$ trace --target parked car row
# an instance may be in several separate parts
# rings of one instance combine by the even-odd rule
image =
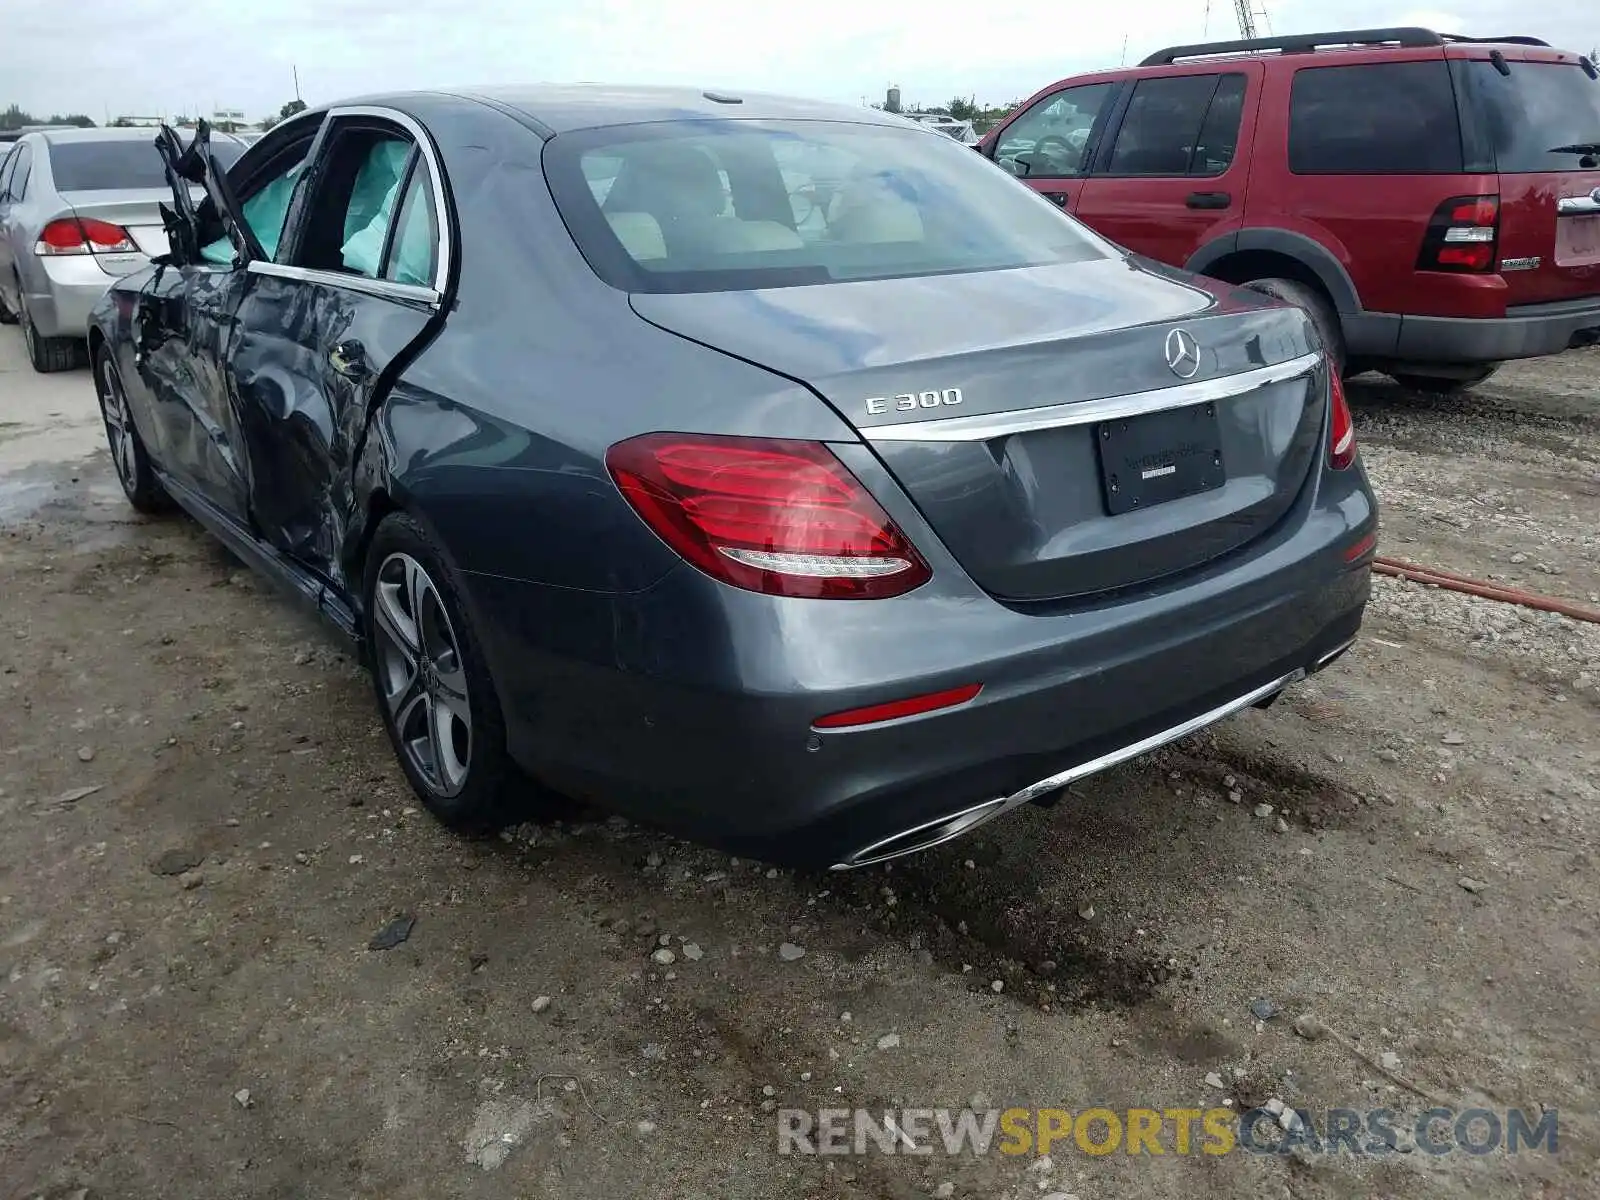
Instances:
[[[30,364],[40,372],[65,370],[82,364],[90,310],[114,278],[131,274],[168,249],[158,206],[169,191],[150,129],[52,127],[22,135],[0,161],[0,323],[21,323]],[[245,149],[244,141],[219,133],[211,144],[224,165],[231,165]]]
[[[1358,635],[1378,524],[1341,378],[1360,364],[1456,384],[1500,358],[1561,348],[1600,326],[1581,186],[1593,166],[1568,109],[1591,100],[1593,65],[1543,47],[1403,30],[1169,50],[1140,68],[1047,88],[979,147],[1003,172],[945,134],[885,113],[780,98],[671,89],[578,87],[400,94],[304,111],[270,130],[229,168],[208,143],[162,134],[166,252],[113,281],[89,318],[88,342],[115,467],[131,503],[151,513],[178,505],[360,645],[399,764],[422,803],[455,827],[491,827],[531,795],[577,795],[743,854],[847,870],[923,850],[1254,704],[1334,662]],[[1531,174],[1516,171],[1519,125],[1478,120],[1501,100],[1521,114],[1549,90],[1565,115]],[[1401,133],[1350,124],[1381,88]],[[1540,261],[1508,269],[1503,248]]]

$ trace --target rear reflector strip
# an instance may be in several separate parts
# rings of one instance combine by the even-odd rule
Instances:
[[[811,723],[815,729],[835,729],[873,724],[958,706],[972,701],[982,690],[982,684],[971,684],[947,690],[831,714],[817,718]]]
[[[1362,537],[1345,549],[1343,556],[1346,562],[1353,562],[1370,553],[1375,547],[1378,535],[1374,532]]]

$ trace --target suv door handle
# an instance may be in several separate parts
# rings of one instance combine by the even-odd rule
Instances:
[[[369,371],[364,349],[360,342],[352,339],[340,342],[331,349],[329,355],[329,363],[335,371],[348,378],[357,379],[363,378]]]
[[[1068,193],[1061,191],[1049,191],[1041,193],[1044,197],[1060,207],[1065,207],[1069,201],[1070,197]]]
[[[1227,209],[1231,203],[1231,195],[1226,192],[1193,192],[1187,197],[1186,206],[1192,209]]]

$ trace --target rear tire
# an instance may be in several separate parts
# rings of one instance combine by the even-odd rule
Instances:
[[[111,353],[102,347],[94,358],[94,378],[113,465],[126,496],[135,510],[148,515],[160,515],[174,511],[174,503],[156,476],[147,452],[133,420],[121,380]]]
[[[18,285],[19,316],[29,360],[35,371],[41,373],[56,373],[71,370],[82,364],[87,346],[81,339],[66,337],[43,337],[34,327],[19,280]]]
[[[1391,377],[1402,387],[1426,394],[1445,396],[1458,395],[1490,378],[1499,368],[1500,364],[1495,364],[1464,377],[1447,377],[1420,375],[1408,373],[1391,373]]]
[[[1346,363],[1346,349],[1338,313],[1329,299],[1319,289],[1293,280],[1278,278],[1264,278],[1251,281],[1244,286],[1297,306],[1307,313],[1317,331],[1329,360],[1342,376]]]
[[[442,551],[422,524],[398,511],[385,517],[372,537],[364,583],[366,648],[381,717],[403,771],[420,801],[446,826],[472,834],[490,833],[510,822],[513,805],[509,802],[521,779],[507,752],[505,726],[496,691],[476,633],[467,616],[454,575]]]

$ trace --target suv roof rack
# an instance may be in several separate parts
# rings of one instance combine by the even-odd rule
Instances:
[[[1163,49],[1143,59],[1139,66],[1169,65],[1181,59],[1273,51],[1284,53],[1311,52],[1323,47],[1394,44],[1403,47],[1433,47],[1456,43],[1493,43],[1544,46],[1549,44],[1540,39],[1523,36],[1476,38],[1442,34],[1420,27],[1391,27],[1248,39],[1176,46]]]

